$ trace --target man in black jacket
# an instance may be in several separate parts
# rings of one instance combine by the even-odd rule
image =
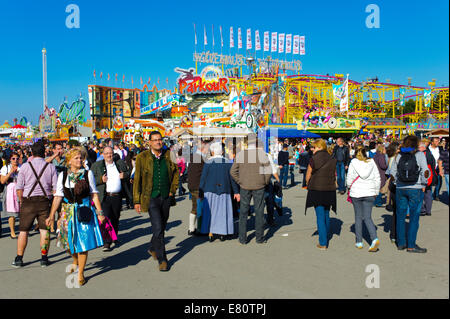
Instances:
[[[336,145],[333,150],[332,158],[336,159],[337,163],[336,169],[337,173],[337,178],[338,190],[341,195],[345,194],[346,188],[345,182],[346,178],[345,172],[348,168],[350,161],[350,156],[348,147],[344,145],[343,139],[339,137],[336,142]]]
[[[283,145],[283,150],[278,153],[278,163],[280,170],[280,180],[282,184],[282,187],[285,188],[287,187],[287,183],[289,168],[289,159],[290,155],[288,150],[289,146],[286,144]]]
[[[94,175],[98,192],[99,199],[105,216],[109,218],[116,234],[118,235],[120,214],[122,207],[122,198],[124,197],[123,193],[129,193],[125,196],[131,196],[129,188],[125,182],[130,176],[130,170],[124,161],[120,159],[116,161],[113,160],[113,150],[110,146],[104,147],[103,154],[104,160],[98,161],[94,163],[91,169]],[[112,242],[105,242],[103,251],[110,251]],[[119,244],[116,240],[115,245]]]

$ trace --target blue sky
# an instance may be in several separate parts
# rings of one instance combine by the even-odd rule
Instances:
[[[173,71],[175,67],[193,67],[194,36],[193,23],[197,25],[198,50],[203,49],[203,26],[207,27],[208,39],[211,44],[211,27],[214,23],[216,51],[220,50],[219,26],[223,26],[224,40],[224,54],[229,52],[229,27],[251,29],[254,42],[254,30],[297,34],[306,36],[306,55],[301,57],[304,74],[350,74],[351,79],[358,81],[377,76],[381,80],[389,79],[394,83],[407,84],[407,77],[412,77],[413,85],[424,86],[433,78],[437,79],[437,85],[449,85],[449,1],[382,1],[378,0],[356,1],[177,1],[166,2],[134,1],[37,0],[33,1],[2,1],[0,13],[0,95],[1,123],[25,116],[35,125],[42,110],[42,48],[46,46],[48,63],[48,103],[57,109],[66,96],[72,102],[81,92],[87,100],[87,85],[94,84],[93,69],[97,72],[97,84],[114,85],[114,74],[118,72],[120,85],[122,74],[126,76],[127,87],[131,87],[131,75],[135,86],[140,86],[139,79],[142,75],[144,82],[150,77],[153,85],[159,76],[162,88],[166,86],[165,79],[169,79],[170,88],[174,86],[177,74]],[[366,6],[372,3],[380,7],[380,29],[366,28]],[[80,29],[66,28],[66,7],[72,3],[78,5],[80,12]],[[108,72],[111,76],[109,83],[105,80]],[[98,78],[102,70],[103,82]]]

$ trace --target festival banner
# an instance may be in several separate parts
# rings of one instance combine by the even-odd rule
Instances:
[[[294,55],[298,55],[299,53],[299,35],[294,35],[293,46],[293,53]]]
[[[292,49],[292,34],[287,34],[286,37],[286,53],[289,54],[291,53]]]
[[[337,85],[339,84],[332,84],[333,95],[333,99],[334,103],[333,104],[337,106],[338,105],[340,104],[341,95],[342,95],[343,84]]]
[[[405,88],[401,87],[399,90],[399,105],[401,106],[405,106]]]
[[[278,49],[278,53],[284,53],[284,43],[285,35],[284,33],[280,33],[279,36]]]
[[[271,52],[277,52],[277,32],[272,32],[271,47]]]
[[[207,40],[206,28],[204,25],[204,44],[206,47],[207,43],[208,45]]]
[[[238,28],[238,49],[241,49],[242,47],[242,39],[241,28]]]
[[[247,29],[247,41],[246,48],[247,50],[251,50],[252,48],[251,32],[251,29]]]
[[[255,33],[255,49],[256,51],[260,51],[261,49],[260,41],[259,30],[256,30]]]
[[[234,38],[233,31],[233,27],[230,27],[230,48],[234,48]]]
[[[222,27],[221,25],[219,29],[220,31],[221,44],[221,48],[223,48],[223,40],[222,31]]]
[[[305,55],[305,36],[300,36],[300,55]]]
[[[212,43],[213,49],[215,45],[214,34],[214,27],[212,24]]]
[[[196,28],[195,23],[194,25],[194,31],[195,41],[195,45],[197,45],[197,41]]]
[[[340,102],[340,112],[344,112],[348,111],[348,100],[349,102],[348,95],[348,75],[343,85],[341,97]]]
[[[424,90],[424,107],[429,108],[431,107],[431,89],[427,89],[429,90]]]
[[[269,31],[265,31],[267,32],[264,32],[264,51],[267,52],[270,50],[269,37]]]

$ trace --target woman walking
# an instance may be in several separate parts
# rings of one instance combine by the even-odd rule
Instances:
[[[68,152],[66,156],[66,165],[68,165],[68,170],[58,176],[57,189],[55,194],[49,218],[47,220],[47,226],[50,226],[54,221],[54,217],[58,207],[62,204],[58,227],[59,231],[58,238],[60,244],[73,256],[72,273],[79,267],[78,278],[80,286],[85,284],[84,270],[88,255],[88,251],[103,246],[103,242],[101,232],[99,227],[98,218],[102,223],[104,219],[100,203],[98,198],[95,180],[92,171],[88,171],[83,168],[83,163],[85,159],[85,154],[80,148],[76,147]],[[95,205],[95,209],[90,205],[91,199]]]
[[[313,155],[307,170],[306,178],[308,191],[307,196],[305,211],[310,207],[315,207],[319,237],[319,244],[316,246],[321,250],[326,250],[328,246],[328,240],[330,228],[330,224],[329,213],[331,208],[336,213],[336,165],[337,161],[331,157],[327,150],[326,142],[322,139],[318,139],[312,143],[312,148]]]
[[[223,157],[223,152],[221,143],[213,143],[210,147],[212,157],[204,164],[200,181],[199,190],[199,198],[203,197],[202,212],[202,223],[199,233],[208,234],[211,243],[218,235],[221,241],[225,240],[226,236],[234,234],[233,219],[233,208],[231,196],[233,192],[235,198],[239,201],[239,187],[231,177],[230,172],[232,164],[230,161]]]
[[[16,239],[17,237],[15,231],[15,220],[18,216],[19,210],[19,205],[17,197],[16,188],[17,179],[20,168],[19,162],[20,156],[17,152],[13,152],[11,155],[7,164],[1,168],[0,175],[0,182],[4,185],[4,189],[1,194],[2,200],[2,205],[4,212],[4,216],[8,218],[8,222],[10,229],[10,239]]]
[[[355,150],[356,157],[351,161],[347,176],[347,185],[350,185],[349,193],[355,212],[355,223],[356,247],[359,249],[363,249],[362,230],[363,221],[370,235],[371,245],[368,252],[376,252],[380,243],[376,232],[376,228],[371,218],[372,208],[376,198],[380,191],[380,184],[381,182],[379,170],[374,160],[367,157],[365,146],[357,146]]]
[[[376,148],[376,152],[373,158],[374,161],[378,169],[380,177],[381,182],[380,186],[380,190],[384,187],[387,180],[386,175],[386,171],[388,168],[388,157],[386,154],[386,149],[384,145],[383,144],[379,144]],[[383,205],[383,193],[380,192],[376,197],[374,205],[377,207],[382,207]]]
[[[391,226],[390,233],[390,239],[392,243],[396,243],[396,220],[397,216],[396,211],[397,211],[396,206],[396,186],[394,182],[394,178],[391,173],[392,165],[396,158],[399,151],[399,142],[394,141],[389,144],[386,150],[388,157],[388,169],[385,174],[389,177],[387,181],[388,185],[388,190],[386,210],[393,213]]]

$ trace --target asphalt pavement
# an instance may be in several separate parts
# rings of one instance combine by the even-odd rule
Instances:
[[[246,298],[255,299],[283,299],[350,298],[354,299],[403,298],[426,299],[449,298],[449,218],[448,197],[440,196],[446,203],[434,200],[432,216],[421,217],[417,243],[429,251],[425,254],[415,254],[397,250],[388,237],[393,215],[382,208],[373,208],[373,217],[381,243],[379,252],[369,253],[368,235],[365,230],[364,250],[355,249],[354,220],[353,207],[346,200],[346,195],[338,195],[338,213],[330,213],[332,237],[327,251],[321,251],[316,246],[318,242],[315,214],[312,208],[305,214],[306,191],[298,184],[285,190],[283,201],[284,209],[281,217],[275,213],[276,226],[266,229],[267,244],[256,244],[254,233],[254,217],[249,217],[248,228],[249,243],[245,246],[239,244],[237,239],[209,242],[206,237],[190,237],[187,233],[191,202],[188,195],[177,198],[177,206],[171,208],[166,234],[166,250],[171,267],[169,272],[159,272],[157,263],[147,254],[151,233],[151,227],[148,214],[139,215],[133,210],[124,210],[121,217],[119,239],[122,244],[109,252],[103,252],[101,248],[89,252],[85,275],[88,283],[77,289],[73,275],[66,273],[67,266],[71,264],[71,257],[56,245],[56,239],[52,236],[49,258],[51,263],[46,269],[40,267],[39,234],[32,231],[25,254],[23,268],[15,269],[10,265],[16,255],[17,240],[10,239],[7,219],[2,219],[3,235],[0,241],[0,298],[97,298],[104,299],[114,298],[189,299],[193,298],[222,299]],[[235,219],[235,233],[238,224]]]

